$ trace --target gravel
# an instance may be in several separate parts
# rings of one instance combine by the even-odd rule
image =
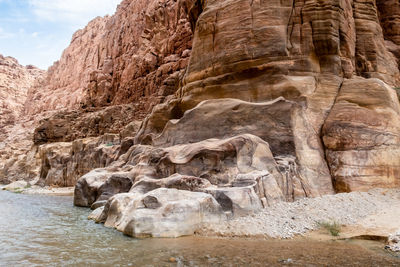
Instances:
[[[301,235],[305,233],[319,228],[318,222],[336,222],[342,225],[350,225],[355,224],[362,219],[368,216],[389,208],[395,205],[400,206],[400,189],[375,189],[367,192],[360,192],[344,193],[313,198],[308,198],[289,203],[287,202],[278,203],[271,207],[265,209],[261,212],[244,217],[233,219],[217,225],[207,225],[198,233],[201,235],[206,235],[234,237],[238,236],[243,237],[252,237],[259,236],[277,238],[290,238],[296,235]]]

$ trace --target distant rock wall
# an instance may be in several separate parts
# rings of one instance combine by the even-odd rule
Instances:
[[[27,98],[28,90],[43,77],[45,72],[33,66],[21,66],[16,59],[9,57],[5,57],[0,54],[0,134],[4,133],[6,125],[14,125],[19,119],[24,108],[24,104]],[[0,141],[3,141],[4,136],[0,136]]]
[[[35,87],[30,90],[25,109],[28,114],[35,114],[48,110],[55,110],[63,108],[70,110],[80,107],[98,107],[128,103],[135,101],[145,102],[144,108],[148,113],[154,105],[162,101],[164,97],[175,92],[183,75],[190,56],[192,33],[189,17],[189,10],[194,0],[181,0],[177,1],[163,0],[143,0],[137,1],[125,0],[119,5],[115,15],[94,19],[83,29],[78,31],[74,34],[70,45],[64,52],[60,60],[49,68],[44,86]]]
[[[16,59],[0,55],[0,183],[6,183],[10,180],[23,179],[31,180],[35,178],[39,169],[36,163],[35,150],[31,150],[32,141],[32,134],[34,127],[34,121],[27,118],[23,115],[24,105],[27,98],[28,90],[34,85],[40,83],[46,72],[31,65],[25,66],[20,65]]]

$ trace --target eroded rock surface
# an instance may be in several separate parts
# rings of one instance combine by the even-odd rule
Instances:
[[[5,57],[0,54],[0,183],[7,183],[19,180],[30,180],[35,179],[39,170],[36,157],[36,149],[32,149],[31,134],[34,128],[35,122],[28,119],[23,116],[24,105],[27,98],[28,90],[31,86],[40,82],[44,75],[43,71],[31,65],[25,66],[21,66],[16,59],[9,57]]]
[[[31,65],[27,66],[21,66],[16,59],[9,57],[5,57],[0,54],[0,135],[0,141],[4,140],[5,127],[9,125],[14,125],[21,115],[27,97],[28,89],[40,81],[45,72]]]
[[[374,79],[352,79],[344,82],[339,93],[336,101],[325,123],[323,131],[323,139],[326,150],[327,159],[336,189],[341,192],[364,191],[374,187],[381,187],[388,188],[400,186],[400,169],[399,165],[400,153],[400,108],[395,91],[380,80]]]
[[[123,170],[129,173],[133,184],[129,191],[141,195],[160,187],[181,189],[191,191],[207,192],[215,197],[225,211],[237,215],[257,211],[275,202],[294,198],[294,193],[302,190],[301,180],[295,181],[296,188],[285,188],[290,183],[280,173],[267,143],[252,135],[242,135],[226,139],[210,139],[191,144],[179,145],[163,148],[155,148],[147,146],[134,146],[125,156],[125,166]],[[83,206],[91,206],[94,202],[102,200],[97,186],[101,182],[105,184],[110,181],[115,170],[115,166],[102,170],[96,170],[82,177],[78,182],[76,187],[79,192],[75,196],[75,203],[88,203]]]
[[[138,119],[143,118],[141,114],[140,105],[126,104],[128,105],[118,105],[102,109],[66,111],[58,112],[39,121],[39,124],[34,131],[33,140],[36,145],[58,142],[71,142],[75,140],[90,137],[96,137],[108,134],[119,134],[120,131],[124,130],[124,137],[134,136],[138,130],[135,126],[125,129],[130,123],[134,123],[138,124]]]
[[[187,235],[193,235],[202,225],[210,223],[218,223],[226,219],[225,215],[220,206],[213,197],[208,194],[197,192],[191,192],[183,190],[160,188],[143,195],[132,194],[132,193],[119,194],[110,199],[110,200],[96,220],[103,220],[106,226],[113,227],[126,234],[135,237],[177,237]]]
[[[121,148],[121,142],[118,136],[109,134],[99,137],[80,139],[70,142],[61,142],[43,145],[39,147],[39,154],[41,161],[41,170],[38,184],[48,186],[67,187],[76,185],[76,181],[83,175],[94,169],[108,166],[117,159]]]

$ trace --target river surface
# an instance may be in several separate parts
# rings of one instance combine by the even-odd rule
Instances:
[[[365,243],[360,246],[358,242],[340,241],[321,242],[304,240],[254,240],[189,237],[176,239],[135,239],[125,236],[116,230],[110,229],[86,219],[90,210],[73,206],[71,197],[36,196],[11,193],[4,191],[0,191],[0,266],[247,266],[278,266],[282,265],[301,266],[400,266],[400,260],[386,253],[382,249],[383,245],[378,243]]]

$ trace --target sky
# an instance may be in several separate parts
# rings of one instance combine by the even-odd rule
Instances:
[[[7,56],[11,56],[17,59],[21,65],[25,65],[32,64],[45,70],[61,57],[62,51],[68,46],[75,31],[84,27],[89,21],[98,16],[110,15],[114,14],[117,6],[122,0],[0,0],[0,54]]]

